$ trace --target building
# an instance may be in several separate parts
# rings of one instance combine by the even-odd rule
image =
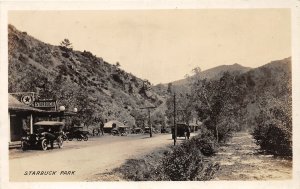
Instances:
[[[117,129],[120,128],[127,128],[129,127],[120,122],[116,120],[112,120],[104,124],[104,132],[107,133],[111,133],[112,129],[117,128]]]
[[[29,132],[32,132],[33,123],[33,119],[34,115],[44,111],[24,104],[19,101],[14,97],[11,95],[9,95],[8,104],[8,110],[10,129],[10,135],[9,133],[10,138],[10,142],[20,141],[21,138],[24,134],[29,128]]]
[[[16,98],[10,94],[9,93],[8,106],[8,112],[10,129],[9,132],[9,140],[10,146],[13,145],[18,144],[20,141],[22,136],[23,136],[27,133],[32,133],[33,131],[33,124],[36,122],[45,120],[52,121],[65,121],[65,117],[69,116],[73,116],[76,115],[76,112],[65,112],[63,108],[63,110],[57,110],[57,108],[54,110],[32,107],[21,102]],[[77,110],[75,107],[74,111]]]

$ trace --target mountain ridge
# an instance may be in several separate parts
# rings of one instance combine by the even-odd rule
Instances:
[[[211,68],[200,72],[200,78],[202,79],[206,78],[207,79],[219,79],[225,71],[233,72],[237,71],[243,73],[248,71],[253,68],[247,67],[245,67],[239,64],[235,63],[231,65],[222,65]],[[183,79],[182,79],[171,82],[174,85],[179,85],[186,84],[186,78],[185,78]],[[193,75],[189,77],[193,77],[195,75]]]

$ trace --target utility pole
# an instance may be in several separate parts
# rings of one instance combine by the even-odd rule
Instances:
[[[144,107],[139,109],[147,109],[148,111],[148,117],[149,125],[150,133],[150,137],[152,137],[152,127],[150,115],[150,109],[154,109],[157,107]]]
[[[173,96],[174,110],[173,114],[174,120],[173,119],[174,126],[174,147],[176,145],[177,137],[177,131],[176,116],[176,96],[175,91]]]

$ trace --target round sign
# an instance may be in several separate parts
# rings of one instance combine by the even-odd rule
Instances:
[[[21,102],[23,102],[23,103],[28,105],[32,104],[33,101],[32,96],[28,95],[24,95],[23,97],[22,95]]]

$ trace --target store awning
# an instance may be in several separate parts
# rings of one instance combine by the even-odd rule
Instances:
[[[45,111],[35,108],[31,107],[22,103],[16,99],[16,98],[9,94],[8,105],[8,110],[10,111],[14,111],[31,112],[43,112]]]

